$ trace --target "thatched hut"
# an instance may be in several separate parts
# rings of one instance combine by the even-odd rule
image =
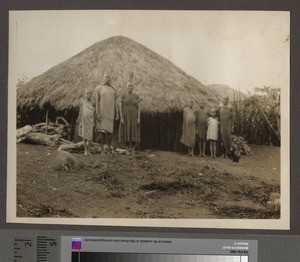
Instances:
[[[126,37],[117,36],[100,41],[67,60],[55,66],[44,73],[34,78],[17,89],[17,106],[18,112],[27,123],[39,122],[45,117],[45,113],[49,112],[49,118],[63,114],[72,124],[77,117],[79,102],[83,98],[85,89],[94,88],[100,83],[103,78],[104,74],[110,74],[113,84],[117,89],[118,96],[123,93],[128,81],[132,82],[135,87],[135,92],[141,97],[142,117],[142,147],[158,147],[172,150],[176,149],[181,133],[181,114],[182,110],[190,99],[195,101],[196,105],[201,101],[205,102],[208,106],[218,104],[220,96],[215,90],[208,88],[195,79],[184,72],[171,62],[142,45]]]

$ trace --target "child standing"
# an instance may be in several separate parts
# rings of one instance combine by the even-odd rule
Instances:
[[[216,158],[216,144],[218,137],[219,122],[216,116],[216,112],[213,108],[210,112],[210,116],[207,120],[207,127],[208,125],[207,134],[207,140],[209,140],[210,144],[210,150],[211,156],[212,158]]]
[[[90,144],[92,140],[93,136],[93,132],[95,115],[95,110],[94,103],[92,97],[92,91],[90,90],[86,90],[85,95],[85,99],[82,100],[80,104],[80,109],[78,118],[79,126],[79,136],[82,137],[84,144],[84,155],[90,155]]]

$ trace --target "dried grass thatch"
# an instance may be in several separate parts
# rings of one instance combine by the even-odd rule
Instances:
[[[57,110],[64,110],[71,107],[77,108],[84,95],[84,90],[88,88],[94,88],[101,83],[104,74],[109,74],[112,79],[112,83],[117,89],[119,95],[125,92],[124,89],[129,80],[135,85],[135,92],[141,97],[143,111],[151,113],[180,111],[186,105],[188,100],[194,100],[197,105],[200,101],[204,101],[208,105],[214,105],[218,103],[219,99],[219,94],[214,90],[208,88],[166,59],[142,45],[126,37],[116,36],[102,41],[95,44],[69,59],[55,66],[46,72],[34,78],[30,81],[17,89],[17,105],[19,109],[28,108],[35,106],[42,108],[46,105],[50,105]]]

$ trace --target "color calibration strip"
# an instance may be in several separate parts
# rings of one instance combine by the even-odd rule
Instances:
[[[168,254],[139,254],[117,253],[108,253],[86,252],[72,252],[72,262],[95,262],[93,261],[102,262],[248,262],[248,256],[228,255],[190,255]]]

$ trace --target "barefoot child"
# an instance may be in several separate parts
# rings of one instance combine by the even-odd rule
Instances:
[[[80,104],[80,109],[78,118],[79,128],[79,136],[82,137],[84,144],[84,155],[90,155],[90,143],[92,140],[93,136],[94,118],[95,110],[92,97],[92,91],[90,90],[86,90],[85,95],[85,99],[82,100]]]
[[[216,143],[218,138],[218,134],[219,122],[217,118],[216,117],[216,112],[213,108],[210,112],[210,116],[211,115],[207,120],[207,127],[208,125],[207,134],[207,140],[209,140],[210,144],[210,150],[211,156],[212,158],[216,158]]]

